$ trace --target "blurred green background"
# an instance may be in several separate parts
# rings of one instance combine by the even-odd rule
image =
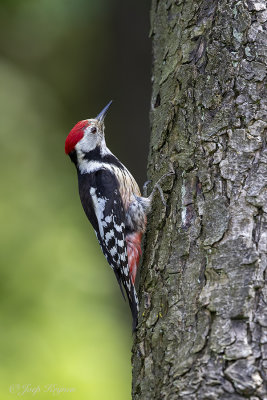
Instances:
[[[120,293],[116,280],[101,251],[91,228],[83,212],[78,195],[76,172],[68,157],[64,153],[64,141],[72,126],[81,119],[96,116],[110,99],[114,100],[106,121],[106,138],[109,147],[129,168],[141,185],[146,178],[146,161],[149,138],[148,114],[150,97],[150,82],[149,1],[107,0],[0,0],[0,88],[1,192],[0,329],[0,399],[31,398],[54,399],[56,387],[74,391],[55,395],[62,399],[124,399],[130,399],[131,381],[131,347],[132,341],[130,312]]]

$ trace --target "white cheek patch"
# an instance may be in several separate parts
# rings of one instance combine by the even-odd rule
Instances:
[[[85,153],[94,150],[98,143],[98,135],[96,134],[94,135],[90,133],[86,133],[86,131],[85,129],[85,133],[82,139],[77,143],[75,147],[76,151],[77,151]]]

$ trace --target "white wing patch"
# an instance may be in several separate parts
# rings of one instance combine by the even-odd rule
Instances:
[[[117,250],[115,246],[111,248],[110,251],[111,256],[114,256],[117,252]]]
[[[107,200],[107,198],[103,198],[97,197],[96,193],[96,189],[92,187],[91,189],[90,187],[90,194],[92,198],[94,206],[95,213],[97,217],[100,235],[104,240],[104,232],[103,228],[107,226],[107,224],[104,220],[104,213],[105,207]]]
[[[111,223],[112,219],[112,216],[110,215],[105,218],[105,222],[110,223]]]
[[[123,222],[121,225],[117,225],[114,221],[114,227],[118,232],[122,232],[122,229],[124,226]]]
[[[105,241],[107,245],[108,243],[114,236],[114,231],[112,228],[110,231],[106,233],[105,237]]]
[[[126,254],[123,254],[123,250],[125,246],[124,233],[125,224],[122,221],[120,225],[116,223],[114,214],[112,209],[109,215],[105,216],[106,206],[108,199],[105,197],[101,197],[97,196],[96,192],[96,188],[92,187],[90,189],[90,194],[92,199],[95,212],[97,218],[100,236],[105,244],[107,250],[113,258],[116,254],[120,260],[125,264],[126,258]],[[125,269],[129,269],[127,263],[127,267],[123,268],[123,271],[126,276],[129,272]],[[125,252],[127,251],[125,248]]]
[[[116,207],[118,208],[116,200],[111,200],[104,196],[97,195],[97,189],[93,187],[90,188],[90,193],[94,209],[98,224],[99,234],[97,234],[98,239],[104,254],[108,262],[115,272],[120,285],[123,284],[130,302],[133,315],[137,312],[138,314],[138,300],[135,288],[131,280],[128,262],[127,246],[125,238],[125,224],[123,220],[124,216],[123,210],[121,204],[119,210],[123,213],[116,215]]]

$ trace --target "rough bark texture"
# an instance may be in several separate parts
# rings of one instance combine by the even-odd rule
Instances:
[[[144,254],[140,280],[141,318],[133,349],[133,399],[140,399],[211,399],[233,400],[250,399],[266,399],[267,337],[267,290],[264,280],[265,276],[267,243],[267,178],[266,117],[267,101],[265,81],[267,11],[265,0],[236,1],[232,0],[179,0],[161,1],[153,0],[151,14],[151,35],[153,39],[154,61],[151,120],[152,130],[149,171],[154,181],[169,169],[169,159],[173,163],[176,173],[175,178],[169,178],[163,186],[168,197],[166,210],[157,197],[150,217],[144,247]]]

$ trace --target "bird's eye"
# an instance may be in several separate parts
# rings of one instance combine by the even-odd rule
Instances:
[[[96,127],[92,127],[90,131],[91,133],[95,134],[97,132],[97,128]]]

